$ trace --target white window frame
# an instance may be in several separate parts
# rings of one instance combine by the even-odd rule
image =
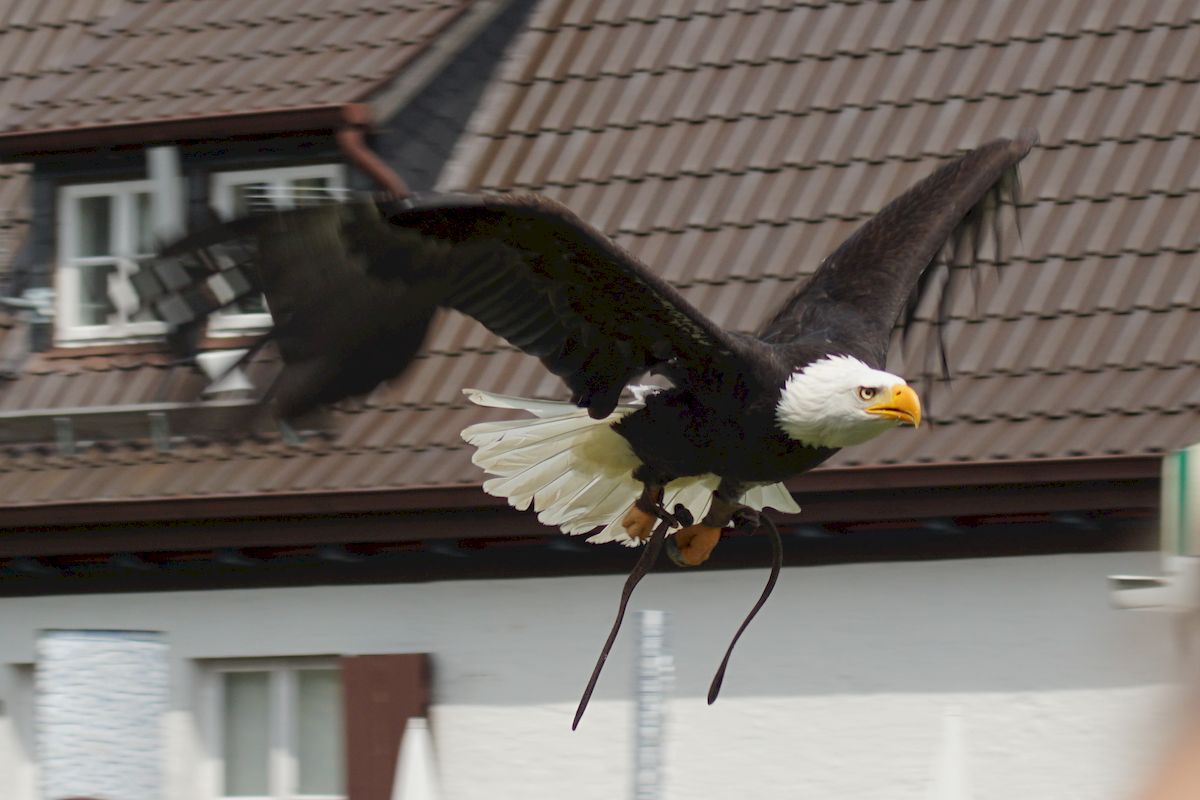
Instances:
[[[8,694],[0,693],[0,720],[8,718],[13,739],[10,743],[13,747],[6,760],[4,752],[0,752],[0,796],[9,797],[6,790],[16,799],[26,798],[32,800],[39,796],[37,789],[40,783],[39,768],[36,755],[34,715],[35,697],[35,664],[26,661],[0,666],[0,690],[7,680]]]
[[[137,321],[97,325],[80,324],[78,315],[81,292],[80,269],[117,262],[117,268],[125,277],[136,271],[138,257],[151,254],[136,252],[135,195],[145,193],[153,196],[157,186],[149,179],[117,182],[75,184],[60,187],[58,194],[58,224],[57,313],[60,324],[56,327],[59,341],[70,344],[88,344],[106,340],[144,339],[163,335],[168,328],[163,321]],[[99,196],[109,197],[112,201],[109,236],[112,256],[77,256],[79,243],[77,237],[80,200]]]
[[[200,701],[207,754],[204,773],[205,797],[215,800],[347,800],[347,795],[317,795],[297,793],[299,779],[298,748],[295,721],[298,686],[295,673],[305,669],[340,670],[335,657],[300,657],[294,658],[245,658],[204,661]],[[269,734],[268,794],[260,796],[229,796],[224,793],[224,743],[223,739],[224,685],[223,676],[235,672],[268,672]],[[343,760],[343,776],[347,778]]]
[[[323,163],[311,165],[217,172],[210,176],[210,201],[218,216],[227,220],[234,216],[236,199],[234,187],[246,183],[262,183],[268,185],[268,193],[276,209],[293,208],[292,196],[287,190],[287,186],[291,181],[324,177],[334,189],[346,186],[346,171],[343,165],[335,163]],[[215,336],[240,334],[269,327],[272,321],[269,313],[217,313],[209,318],[209,332]]]

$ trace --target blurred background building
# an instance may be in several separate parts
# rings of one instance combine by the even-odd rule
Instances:
[[[162,798],[389,798],[406,720],[428,715],[442,797],[611,798],[631,791],[633,650],[625,632],[579,732],[568,725],[634,553],[570,540],[485,495],[458,431],[492,413],[466,404],[461,387],[560,398],[558,380],[466,318],[445,314],[412,373],[299,429],[245,421],[277,363],[269,350],[221,386],[211,376],[268,321],[253,305],[212,323],[199,364],[170,356],[160,322],[131,312],[128,279],[159,238],[246,210],[254,194],[293,204],[338,188],[540,192],[560,200],[659,272],[720,324],[749,331],[858,224],[950,155],[1029,126],[1042,140],[1023,165],[1022,235],[1007,225],[999,274],[987,270],[974,294],[962,274],[943,332],[955,381],[933,386],[927,426],[852,449],[792,485],[804,514],[784,521],[788,565],[776,594],[736,652],[721,700],[708,709],[703,696],[725,643],[765,579],[766,543],[755,537],[731,538],[703,569],[650,575],[635,603],[672,611],[676,674],[666,733],[666,798],[1128,797],[1166,737],[1180,669],[1169,616],[1123,614],[1108,607],[1106,574],[1157,570],[1159,468],[1163,454],[1200,438],[1200,8],[1189,0],[1114,3],[965,0],[796,1],[368,0],[9,0],[0,9],[0,390],[0,797],[34,800],[50,785],[38,742],[38,698],[50,690],[37,646],[49,630],[156,631],[169,650],[169,696],[162,729]],[[898,344],[891,369],[918,378],[935,364]]]

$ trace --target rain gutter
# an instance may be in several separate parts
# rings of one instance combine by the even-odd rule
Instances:
[[[1062,512],[1082,510],[1158,509],[1161,456],[1144,456],[818,469],[795,480],[791,487],[807,522],[891,520],[944,516]],[[0,510],[0,557],[17,542],[13,535],[22,530],[35,537],[50,535],[57,526],[85,525],[90,531],[99,524],[149,526],[160,539],[162,522],[200,521],[215,533],[212,520],[325,519],[334,529],[353,529],[350,518],[366,524],[372,517],[381,521],[380,536],[395,537],[398,523],[415,536],[541,535],[546,531],[532,515],[512,511],[503,500],[484,494],[476,483],[445,486],[233,495],[67,499],[44,498],[26,505],[11,504]]]
[[[407,197],[411,192],[397,172],[366,145],[363,126],[348,125],[336,131],[335,138],[342,153],[352,164],[358,168],[386,193],[398,197]]]
[[[370,122],[370,113],[366,104],[347,104],[298,106],[289,108],[223,113],[206,116],[165,117],[146,121],[4,132],[0,134],[0,159],[8,161],[27,161],[42,156],[111,148],[135,148],[200,140],[217,140],[301,132],[332,132],[347,126],[364,126]]]
[[[401,196],[409,194],[407,188],[398,174],[366,145],[364,133],[372,122],[373,117],[370,106],[364,103],[341,103],[195,116],[169,117],[147,121],[5,132],[0,133],[0,161],[21,162],[58,154],[116,148],[131,148],[178,144],[191,141],[236,139],[308,132],[333,134],[343,155],[384,191]]]

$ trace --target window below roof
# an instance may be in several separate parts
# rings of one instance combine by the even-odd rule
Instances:
[[[155,336],[165,332],[165,324],[149,311],[139,309],[129,278],[137,269],[137,259],[151,254],[155,250],[153,183],[146,180],[64,186],[59,193],[58,337],[65,341],[87,341]]]
[[[213,662],[207,671],[207,695],[208,743],[212,767],[210,796],[217,798],[315,798],[339,800],[345,796],[345,759],[342,724],[343,706],[340,672],[334,659],[305,658],[301,659],[243,659]]]
[[[212,206],[224,220],[257,213],[333,202],[344,190],[346,182],[344,168],[336,163],[214,173],[211,180],[210,193]],[[210,331],[215,334],[240,332],[268,326],[271,322],[263,298],[257,297],[242,301],[237,310],[227,310],[213,316],[210,322]]]

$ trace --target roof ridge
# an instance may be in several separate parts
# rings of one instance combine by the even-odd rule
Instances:
[[[586,23],[562,22],[553,27],[530,24],[526,30],[550,33],[565,29],[589,29],[593,27],[623,27],[630,23],[651,24],[660,20],[717,19],[735,15],[751,16],[766,11],[784,11],[805,8],[813,10],[823,10],[831,5],[851,6],[864,4],[867,0],[839,0],[818,2],[801,0],[789,0],[773,3],[769,0],[764,0],[761,4],[753,7],[747,6],[717,10],[709,9],[696,9],[689,12],[677,12],[667,11],[653,17],[647,17],[631,14],[621,20],[603,20]],[[898,0],[871,0],[882,5]]]
[[[417,44],[426,41],[428,37],[410,37],[398,35],[365,42],[357,42],[352,45],[340,42],[331,42],[316,44],[297,44],[280,47],[275,46],[257,48],[251,53],[230,53],[226,54],[198,53],[187,55],[170,55],[153,59],[135,57],[127,61],[112,61],[91,65],[90,71],[94,74],[109,70],[124,71],[133,66],[145,68],[169,64],[175,66],[193,66],[199,64],[219,64],[234,61],[252,61],[256,56],[265,55],[275,58],[282,58],[297,54],[319,54],[327,52],[356,52],[361,50],[378,49],[388,46]]]
[[[900,0],[792,0],[788,2],[772,2],[766,0],[758,5],[717,10],[709,9],[695,9],[685,12],[668,10],[653,16],[633,13],[619,19],[593,19],[588,22],[562,21],[553,26],[534,24],[528,26],[527,31],[553,34],[563,30],[587,30],[595,28],[618,28],[634,24],[651,25],[661,21],[686,21],[694,19],[720,19],[736,15],[753,16],[765,12],[785,12],[803,9],[820,12],[834,8],[867,5],[888,5]],[[1113,30],[1082,27],[1076,33],[1086,33],[1096,30]],[[1070,35],[1066,32],[1048,31],[1047,34]],[[1114,29],[1131,26],[1127,23],[1119,23]],[[1165,24],[1155,19],[1150,25]]]
[[[657,171],[649,168],[635,175],[614,174],[604,179],[581,179],[573,182],[549,180],[538,183],[519,184],[510,188],[541,193],[546,188],[568,189],[582,186],[599,187],[644,183],[647,179],[670,180],[677,178],[737,177],[749,175],[767,175],[789,170],[809,172],[827,168],[848,169],[858,165],[877,166],[892,164],[917,163],[931,159],[948,160],[969,149],[963,148],[951,153],[927,150],[908,154],[888,154],[880,157],[854,158],[839,160],[825,158],[801,162],[784,160],[778,166],[764,166],[748,165],[743,168],[716,167],[703,171],[691,168],[682,168],[674,172]],[[1146,142],[1167,143],[1182,139],[1200,140],[1200,131],[1181,131],[1170,137],[1147,135],[1132,137],[1102,137],[1094,141],[1079,141],[1038,148],[1060,150],[1070,146],[1085,149],[1108,143],[1134,146]],[[1060,201],[1058,197],[1049,195],[1032,198],[1036,201],[1053,201],[1057,204],[1065,204],[1070,201]],[[1112,192],[1102,198],[1124,197],[1138,197],[1133,193]],[[484,191],[509,191],[498,187],[484,189]],[[1194,189],[1188,189],[1177,193],[1181,195]],[[1076,198],[1092,197],[1080,194]]]
[[[1005,411],[999,411],[989,414],[955,413],[948,416],[929,415],[928,419],[933,419],[937,425],[984,424],[995,421],[1022,422],[1033,420],[1054,420],[1103,417],[1116,415],[1129,417],[1150,415],[1171,416],[1194,409],[1200,409],[1200,402],[1188,402],[1184,401],[1176,407],[1169,408],[1147,405],[1136,408],[1068,409],[1051,411],[1037,410],[1016,413]]]
[[[1200,84],[1200,76],[1166,76],[1161,79],[1133,79],[1117,84],[1094,81],[1081,85],[1007,91],[985,91],[977,95],[948,94],[937,98],[913,97],[900,100],[882,100],[872,103],[847,102],[839,105],[810,105],[802,109],[778,109],[768,112],[714,113],[691,117],[675,116],[662,120],[641,120],[631,123],[617,123],[597,125],[584,125],[567,128],[542,128],[518,131],[512,129],[500,134],[490,134],[471,131],[470,136],[490,140],[501,140],[513,135],[534,138],[543,134],[568,135],[581,132],[601,133],[610,130],[637,130],[644,127],[667,127],[678,123],[695,124],[710,121],[768,120],[779,117],[803,118],[817,114],[837,114],[847,111],[872,111],[880,109],[907,109],[917,106],[935,107],[957,102],[969,104],[980,103],[988,99],[1015,100],[1025,97],[1049,96],[1058,93],[1081,94],[1094,89],[1119,90],[1132,86],[1159,89],[1167,86]]]
[[[274,11],[264,12],[262,16],[212,17],[200,21],[180,22],[173,19],[164,20],[162,24],[151,26],[113,28],[104,35],[118,35],[135,37],[169,35],[180,32],[193,33],[208,29],[227,30],[239,28],[254,28],[291,22],[310,22],[336,18],[353,19],[366,13],[380,17],[393,12],[420,12],[457,8],[460,4],[454,0],[427,0],[423,2],[397,2],[393,0],[384,7],[374,4],[363,4],[355,8],[343,7],[328,4],[319,10],[311,8],[285,13]]]
[[[385,455],[397,453],[454,452],[469,448],[455,435],[455,440],[447,442],[430,441],[419,444],[395,443],[380,445],[338,445],[334,437],[307,437],[298,444],[289,444],[283,438],[248,435],[231,440],[217,440],[200,437],[181,437],[173,442],[170,450],[159,450],[147,439],[86,441],[77,443],[75,452],[68,454],[60,453],[53,442],[9,443],[0,447],[0,474],[70,468],[136,466],[152,463],[199,463],[248,459],[312,457],[318,458],[335,455]],[[204,450],[223,444],[222,453],[205,457]],[[31,464],[29,459],[43,457]]]
[[[505,83],[520,86],[530,86],[540,83],[565,83],[569,81],[593,82],[608,78],[625,79],[646,75],[653,76],[674,73],[688,73],[706,69],[727,69],[734,66],[766,66],[774,64],[794,65],[808,61],[826,62],[846,58],[862,58],[872,56],[896,57],[911,53],[927,54],[950,50],[974,50],[983,47],[1002,48],[1012,44],[1039,44],[1049,40],[1072,41],[1088,37],[1106,38],[1120,33],[1147,34],[1161,29],[1181,31],[1200,23],[1200,13],[1182,22],[1153,22],[1147,25],[1118,24],[1111,28],[1082,29],[1072,33],[1047,32],[1041,35],[1025,35],[1017,34],[1005,39],[979,37],[963,42],[940,42],[930,45],[915,44],[889,48],[885,47],[841,48],[826,52],[803,52],[795,56],[770,56],[760,59],[736,58],[723,61],[702,61],[686,65],[670,64],[652,69],[636,68],[624,71],[601,70],[594,73],[568,73],[559,77],[534,77],[526,79],[507,79]],[[546,29],[540,32],[554,34],[556,29]],[[577,29],[586,30],[594,26],[586,25]]]
[[[1054,367],[1027,366],[1018,372],[999,367],[985,371],[956,367],[953,372],[955,377],[986,378],[996,376],[1015,377],[1043,375],[1087,374],[1111,371],[1136,372],[1149,368],[1166,371],[1182,368],[1200,367],[1200,361],[1184,358],[1176,362],[1169,363],[1141,361],[1134,365],[1105,365],[1098,367],[1073,366],[1068,364]],[[455,351],[421,352],[414,361],[420,361],[430,357],[447,358],[482,355],[488,356],[520,353],[519,349],[511,345],[505,344],[493,348],[465,347]],[[439,403],[435,404],[390,404],[378,404],[369,402],[365,410],[456,410],[471,408],[470,404]],[[1027,315],[1001,321],[1015,322],[1038,315]],[[360,412],[342,411],[350,416]],[[422,405],[431,405],[428,409],[421,408]]]
[[[681,234],[692,231],[749,230],[762,226],[775,227],[785,227],[796,224],[817,225],[833,222],[859,222],[873,217],[876,212],[864,211],[845,214],[829,214],[817,217],[790,215],[772,219],[760,218],[748,222],[688,223],[676,226],[654,225],[643,229],[619,228],[605,232],[612,238],[622,236],[643,237],[655,234]],[[1024,259],[1031,261],[1044,261],[1051,258],[1062,258],[1066,260],[1075,260],[1085,256],[1104,257],[1115,254],[1134,255],[1164,252],[1189,253],[1200,251],[1200,242],[1192,246],[1178,246],[1166,245],[1154,250],[1138,250],[1134,248],[1122,248],[1110,254],[1099,251],[1085,250],[1078,254],[1068,254],[1049,253],[1036,259]],[[1200,193],[1200,189],[1191,189],[1179,196],[1185,197]],[[1021,203],[1016,207],[1022,210],[1032,208],[1038,204]],[[1131,198],[1136,200],[1170,195],[1153,193],[1144,198]],[[1081,201],[1104,203],[1104,197]],[[997,263],[983,260],[979,263]]]

